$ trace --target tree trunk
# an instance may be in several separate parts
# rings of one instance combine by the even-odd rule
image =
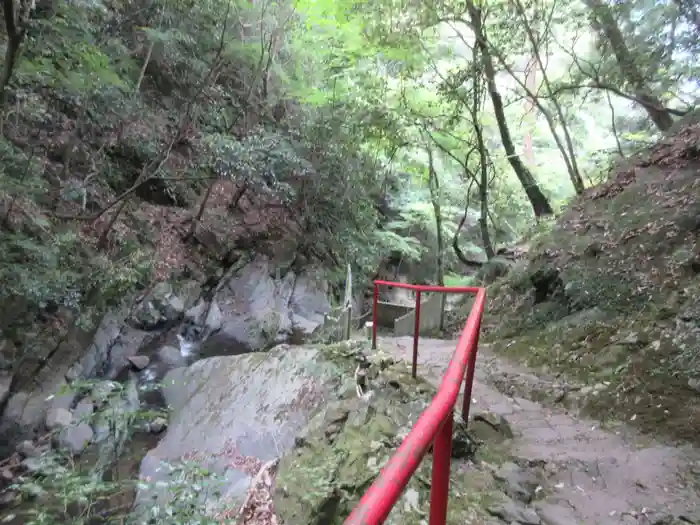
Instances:
[[[594,29],[604,34],[611,47],[622,75],[632,88],[636,97],[643,105],[647,113],[658,129],[662,131],[668,130],[673,125],[673,119],[671,115],[663,106],[662,102],[650,89],[626,44],[618,24],[609,6],[601,0],[584,0],[586,5],[591,11],[591,22]]]
[[[204,213],[205,209],[214,187],[217,184],[218,180],[214,178],[208,186],[206,190],[198,210],[196,216],[192,217],[191,221],[190,228],[184,239],[186,241],[187,241],[193,238],[196,231],[196,226],[200,223]]]
[[[553,138],[561,154],[565,164],[571,181],[575,189],[578,194],[582,193],[584,189],[583,181],[575,161],[573,150],[573,144],[569,138],[567,142],[570,146],[568,150],[559,135],[556,129],[556,123],[549,111],[537,97],[536,95],[518,76],[502,55],[497,56],[502,66],[511,76],[525,91],[527,96],[537,107],[540,114],[544,117]],[[552,101],[557,107],[565,130],[565,134],[568,135],[568,130],[564,121],[563,113],[557,101],[551,96]],[[574,164],[570,159],[574,158]]]
[[[98,240],[97,245],[98,249],[102,250],[106,250],[108,246],[108,237],[109,233],[124,210],[129,202],[129,199],[123,199],[119,204],[113,215],[103,230]]]
[[[553,215],[553,210],[548,200],[539,187],[535,178],[516,153],[513,141],[506,120],[502,99],[497,89],[495,80],[496,72],[482,25],[480,9],[475,6],[473,2],[469,0],[467,6],[475,36],[486,78],[487,84],[503,145],[510,165],[521,183],[533,209],[534,214],[536,218]]]
[[[1,77],[0,78],[0,110],[4,111],[7,101],[7,90],[12,77],[18,56],[21,43],[21,38],[8,38],[4,64]]]
[[[561,106],[553,93],[552,87],[547,74],[545,65],[540,54],[537,41],[530,25],[530,21],[527,19],[525,10],[519,0],[513,0],[523,22],[527,36],[532,48],[533,57],[542,73],[543,83],[558,116],[563,133],[566,145],[566,150],[561,143],[554,122],[549,115],[545,113],[551,131],[564,158],[571,181],[577,194],[582,194],[585,188],[583,180],[578,167],[572,139],[571,138]],[[532,92],[531,97],[533,103],[541,104],[536,99],[536,93]]]
[[[17,19],[16,10],[16,6],[14,0],[3,0],[3,13],[5,20],[5,24],[7,39],[5,58],[0,79],[0,133],[4,132],[4,117],[7,101],[8,91],[8,87],[13,75],[20,49],[24,36],[24,30]]]
[[[459,246],[459,237],[462,228],[465,222],[469,212],[469,208],[468,203],[465,207],[463,215],[459,222],[455,233],[452,240],[452,247],[457,257],[461,262],[467,266],[473,267],[474,266],[478,267],[481,265],[472,261],[468,260],[466,256]]]
[[[473,81],[472,106],[471,111],[474,131],[477,141],[477,148],[479,156],[480,170],[480,179],[478,183],[480,206],[480,214],[479,223],[483,247],[489,261],[495,256],[495,251],[491,239],[488,228],[488,163],[486,147],[483,137],[483,128],[479,116],[480,110],[482,103],[482,90],[479,73],[477,66],[474,63]]]
[[[248,181],[244,180],[242,184],[237,188],[227,209],[231,212],[235,212],[238,208],[239,203],[242,198],[246,192],[248,187]]]
[[[606,96],[607,102],[611,112],[611,127],[616,143],[617,150],[620,157],[625,157],[622,147],[617,129],[616,120],[615,110],[611,100],[610,93],[607,91],[605,92]]]
[[[530,165],[534,165],[534,159],[533,142],[532,138],[533,132],[536,128],[536,123],[527,122],[528,129],[525,136],[524,145],[524,155],[526,160]],[[534,58],[531,58],[528,62],[525,79],[525,85],[528,91],[532,93],[536,93],[536,71],[534,68]],[[526,117],[533,113],[534,105],[534,98],[531,96],[525,98],[525,115]]]
[[[489,261],[495,256],[495,252],[488,228],[488,169],[486,156],[486,152],[484,148],[483,137],[480,124],[475,123],[475,128],[478,144],[480,160],[480,181],[479,185],[480,211],[480,215],[479,222],[483,247]]]
[[[149,63],[151,59],[154,47],[155,41],[156,40],[152,40],[149,45],[146,56],[142,65],[135,87],[136,92],[140,91],[141,85],[145,76],[146,71]]]
[[[432,146],[427,148],[429,160],[429,177],[428,181],[431,199],[435,217],[436,227],[437,253],[437,259],[436,278],[438,286],[444,286],[444,245],[442,227],[442,221],[439,190],[440,192],[439,180],[434,165]],[[442,300],[441,299],[439,329],[440,331],[444,330],[445,318],[445,294],[441,294]]]

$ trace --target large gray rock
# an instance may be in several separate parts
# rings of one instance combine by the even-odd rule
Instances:
[[[313,348],[282,345],[267,353],[212,358],[199,361],[187,368],[176,369],[167,374],[163,382],[163,394],[171,410],[167,433],[156,448],[150,451],[141,463],[141,480],[150,480],[150,489],[141,491],[137,501],[151,505],[153,495],[163,505],[179,490],[174,485],[179,476],[187,478],[188,474],[179,469],[183,458],[194,458],[203,467],[210,468],[218,480],[208,488],[220,491],[228,501],[239,501],[247,490],[251,474],[247,461],[249,457],[264,462],[281,455],[292,446],[299,431],[326,394],[330,385],[331,367],[318,362],[319,351]],[[154,483],[160,482],[162,489],[156,489]]]
[[[540,516],[531,508],[527,507],[520,502],[513,500],[504,494],[495,494],[493,498],[494,500],[487,508],[487,512],[492,515],[499,518],[507,523],[516,523],[524,525],[540,525],[541,521]]]
[[[216,300],[210,302],[200,299],[198,303],[185,312],[185,319],[190,322],[202,327],[209,334],[216,332],[221,329],[223,322],[223,314]]]
[[[274,490],[274,508],[281,523],[339,525],[343,523],[369,485],[374,480],[435,394],[434,388],[421,378],[412,379],[410,367],[403,362],[395,363],[387,354],[363,348],[361,342],[347,342],[325,347],[321,355],[336,362],[344,380],[325,400],[322,407],[309,421],[295,443],[295,449],[284,456],[279,463]],[[482,522],[475,517],[484,515],[482,494],[475,494],[481,489],[491,490],[493,479],[489,473],[479,471],[479,467],[470,462],[469,467],[454,460],[454,472],[460,473],[451,479],[450,515],[449,524]],[[384,523],[388,525],[419,525],[427,516],[432,464],[429,452],[407,484],[402,496]],[[354,374],[358,358],[353,349],[364,352],[364,395],[358,398]]]
[[[291,312],[291,319],[293,327],[305,335],[310,335],[324,320],[324,315],[330,311],[330,304],[328,300],[328,288],[321,272],[313,269],[301,275],[297,276],[289,305]]]
[[[128,361],[133,370],[140,371],[144,369],[148,366],[150,362],[150,358],[145,355],[135,355],[128,358]]]
[[[94,436],[93,430],[89,424],[85,423],[77,423],[79,424],[66,427],[61,430],[58,436],[58,440],[59,448],[73,455],[77,455],[84,451],[86,447],[90,444]]]
[[[8,443],[29,437],[43,425],[49,412],[59,408],[70,409],[76,397],[69,385],[74,381],[103,377],[114,379],[129,365],[128,358],[136,354],[139,348],[151,334],[134,328],[125,323],[128,312],[128,306],[106,314],[93,334],[81,333],[66,339],[65,346],[72,347],[73,353],[62,354],[46,367],[44,375],[31,384],[31,391],[19,391],[7,400],[7,405],[0,421],[0,450],[3,442]]]
[[[505,462],[494,474],[495,479],[502,483],[505,494],[514,499],[527,504],[531,502],[536,493],[539,482],[537,477],[534,472],[524,470],[516,464],[512,462]]]
[[[86,379],[101,376],[113,379],[125,368],[129,366],[128,358],[136,354],[141,346],[149,336],[148,332],[136,329],[125,323],[127,313],[126,309],[106,314],[97,329],[91,343],[77,366],[76,378]]]
[[[355,341],[315,347],[281,345],[266,353],[210,358],[168,373],[164,381],[164,395],[172,410],[166,435],[142,462],[140,491],[137,498],[136,519],[144,512],[170,513],[191,510],[194,503],[200,518],[204,508],[210,512],[225,511],[232,523],[253,477],[264,463],[280,457],[272,497],[279,518],[285,523],[317,523],[341,525],[372,479],[376,476],[434,394],[434,390],[426,381],[410,379],[410,368],[379,352],[369,352],[368,343]],[[431,461],[423,461],[386,525],[413,523],[427,511]],[[451,510],[457,520],[464,523],[475,511],[472,499],[455,497]],[[357,397],[355,373],[358,363],[364,363],[364,388],[369,394]],[[473,480],[468,473],[453,483],[454,490],[464,495]]]
[[[177,291],[170,282],[161,282],[156,284],[131,313],[129,320],[131,325],[141,330],[155,330],[181,319],[186,310],[193,305],[200,292],[199,285],[193,280],[178,286]]]
[[[215,299],[220,307],[223,319],[222,331],[234,338],[241,343],[253,349],[263,348],[273,343],[286,341],[291,333],[311,334],[323,321],[323,315],[331,310],[327,295],[327,284],[319,271],[311,270],[299,275],[289,270],[283,277],[277,270],[275,264],[265,257],[258,257],[244,267],[228,280],[218,291]]]
[[[56,408],[48,411],[46,418],[45,425],[48,430],[56,430],[71,425],[74,419],[70,410],[63,408]]]

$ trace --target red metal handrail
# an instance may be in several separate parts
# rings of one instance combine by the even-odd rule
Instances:
[[[417,358],[417,340],[419,329],[420,291],[448,293],[472,293],[477,295],[445,374],[434,398],[347,519],[343,525],[379,525],[384,522],[431,445],[433,443],[433,461],[430,500],[429,525],[444,525],[446,521],[452,439],[453,413],[463,378],[465,383],[462,417],[467,421],[469,411],[481,320],[485,303],[485,289],[473,287],[448,287],[413,285],[383,281],[374,281],[372,346],[376,348],[376,310],[378,299],[378,284],[416,290],[416,318],[414,336],[413,371]]]

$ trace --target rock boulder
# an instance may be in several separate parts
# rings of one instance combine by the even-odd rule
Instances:
[[[250,462],[267,461],[283,454],[292,447],[295,438],[309,417],[334,387],[334,367],[319,361],[319,349],[281,345],[268,353],[209,358],[199,361],[187,368],[179,368],[168,373],[163,380],[163,393],[171,412],[166,434],[157,447],[148,453],[141,464],[141,478],[168,488],[159,492],[147,490],[141,492],[139,502],[155,495],[163,505],[168,504],[168,493],[177,492],[171,487],[173,477],[190,475],[181,470],[182,460],[195,458],[209,469],[216,480],[214,484],[228,502],[240,502],[250,482]]]
[[[185,311],[185,304],[183,300],[175,294],[171,284],[166,282],[160,282],[154,286],[148,295],[144,297],[129,319],[130,324],[138,329],[147,331],[161,328],[180,319]]]
[[[207,499],[206,506],[212,512],[236,513],[255,474],[265,462],[280,458],[274,498],[276,511],[284,523],[340,523],[393,452],[432,397],[434,390],[426,382],[411,380],[409,368],[381,354],[370,355],[365,342],[347,342],[334,345],[300,346],[279,345],[269,352],[204,359],[189,367],[171,371],[164,379],[164,395],[172,409],[165,436],[156,448],[150,451],[141,464],[142,489],[139,494],[137,509],[152,509],[154,500],[161,508],[178,504],[173,495],[182,500],[183,479],[187,488],[204,468],[210,474],[199,497]],[[398,513],[419,516],[427,503],[431,461],[427,459],[410,484]],[[362,361],[366,370],[363,397],[357,397],[355,370]],[[189,472],[195,464],[197,472]]]
[[[299,275],[290,270],[282,273],[275,262],[263,257],[257,257],[229,278],[217,293],[215,299],[220,307],[223,320],[221,330],[241,343],[253,349],[265,348],[273,344],[287,341],[290,335],[296,332],[305,335],[311,334],[323,322],[324,314],[331,310],[327,290],[328,286],[321,273],[310,269]]]
[[[181,492],[191,486],[205,487],[197,497],[206,499],[206,507],[213,513],[234,517],[252,480],[264,463],[279,458],[273,497],[276,511],[283,523],[320,523],[334,525],[342,522],[432,398],[434,390],[427,382],[410,378],[410,368],[378,353],[371,354],[367,343],[355,341],[332,345],[304,346],[279,345],[269,352],[204,359],[189,367],[171,371],[164,380],[164,395],[172,409],[165,437],[145,458],[141,466],[142,489],[139,494],[137,509],[153,509],[153,500],[166,513],[166,507],[188,499]],[[401,523],[419,523],[427,504],[430,480],[430,459],[428,455],[392,515],[412,519]],[[456,498],[450,512],[462,520],[472,515],[474,501]],[[365,371],[362,397],[358,397],[355,372],[361,362]],[[466,475],[451,485],[455,491],[466,491]],[[209,475],[205,483],[202,479],[202,469]]]

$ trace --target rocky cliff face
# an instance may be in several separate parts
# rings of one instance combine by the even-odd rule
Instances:
[[[281,269],[267,258],[256,258],[225,282],[219,289],[215,296],[215,300],[221,307],[223,318],[222,331],[241,343],[253,349],[263,348],[284,341],[294,334],[299,334],[303,337],[311,334],[324,320],[324,315],[330,311],[329,294],[328,285],[320,270],[311,269],[299,274],[289,269]]]
[[[71,352],[59,353],[43,374],[9,399],[0,426],[8,444],[20,437],[30,437],[46,428],[46,420],[58,411],[75,411],[82,398],[76,394],[64,394],[73,383],[88,380],[121,381],[126,379],[126,371],[131,369],[139,383],[161,379],[171,369],[185,365],[203,357],[251,352],[267,348],[293,338],[301,341],[323,323],[325,313],[330,311],[328,287],[321,270],[311,270],[296,273],[277,261],[260,255],[243,261],[224,276],[214,289],[204,290],[194,281],[179,283],[159,283],[135,304],[107,314],[89,341],[83,333],[80,339],[74,334],[62,344],[71,348]],[[8,397],[9,377],[0,392]]]

